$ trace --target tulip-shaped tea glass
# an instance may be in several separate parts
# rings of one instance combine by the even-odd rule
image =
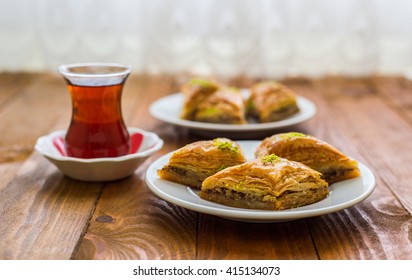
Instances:
[[[91,158],[116,157],[128,154],[130,149],[130,138],[122,116],[121,105],[121,96],[125,82],[131,70],[129,66],[111,63],[81,63],[75,64],[61,65],[58,70],[66,80],[71,97],[72,103],[72,115],[70,125],[65,137],[65,146],[68,156],[80,158]]]

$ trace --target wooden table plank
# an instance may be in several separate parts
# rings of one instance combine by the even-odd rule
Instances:
[[[305,220],[276,223],[250,223],[237,221],[233,221],[221,218],[200,214],[197,259],[205,260],[224,259],[229,260],[244,259],[248,260],[253,259],[313,259],[318,259],[318,257],[307,225]]]
[[[156,158],[171,150],[176,149],[190,140],[183,135],[178,135],[173,127],[168,127],[149,116],[148,107],[157,98],[176,91],[174,78],[168,77],[144,77],[131,77],[124,89],[124,104],[130,104],[124,111],[125,122],[132,126],[136,126],[148,130],[157,132],[166,143],[165,148],[148,159],[135,173],[132,177],[121,181],[106,184],[86,234],[75,257],[77,259],[194,259],[196,252],[196,213],[168,203],[158,198],[149,190],[144,181],[145,172],[149,164]]]
[[[148,106],[159,97],[178,91],[186,76],[130,76],[124,90],[122,103],[126,124],[157,132],[165,141],[165,148],[149,158],[130,178],[108,183],[86,183],[66,178],[50,163],[36,153],[32,153],[35,139],[58,128],[67,129],[71,109],[70,98],[63,80],[59,75],[9,76],[6,81],[0,73],[0,131],[7,131],[0,138],[0,216],[3,222],[0,228],[0,259],[306,259],[412,259],[412,193],[410,189],[411,157],[411,105],[410,82],[402,78],[380,77],[350,79],[337,77],[312,80],[302,78],[284,80],[298,94],[308,97],[318,105],[318,112],[313,119],[282,131],[299,131],[319,137],[370,167],[377,177],[377,188],[369,198],[353,207],[328,215],[281,223],[258,224],[233,221],[193,212],[165,202],[152,194],[144,182],[145,170],[153,160],[165,153],[202,138],[185,129],[177,128],[156,120],[147,113]],[[248,78],[230,79],[231,84],[247,87],[256,80]],[[14,87],[8,81],[22,81]]]
[[[21,95],[22,90],[36,78],[39,76],[35,75],[22,75],[6,74],[2,74],[0,79],[0,131],[7,131],[5,130],[1,130],[6,128],[1,127],[1,124],[7,122],[6,115],[1,113],[1,112],[6,110],[6,108],[11,106],[11,103],[16,102]],[[7,149],[4,145],[2,137],[0,137],[0,163],[5,162],[17,161],[25,159],[31,152],[30,148],[26,146],[18,145],[8,146]]]
[[[316,82],[311,86],[305,85],[303,89],[295,86],[295,90],[304,92],[310,98],[316,101],[320,109],[315,119],[322,120],[315,124],[309,123],[311,134],[330,143],[349,155],[363,162],[371,167],[377,177],[377,186],[375,192],[365,201],[344,211],[324,216],[310,226],[319,255],[323,259],[377,259],[396,258],[401,257],[394,253],[394,247],[400,247],[407,246],[411,243],[409,230],[412,219],[404,207],[408,202],[404,201],[404,205],[399,204],[399,197],[394,197],[392,191],[403,187],[398,185],[401,180],[409,181],[404,173],[410,167],[398,165],[399,160],[405,162],[409,151],[402,152],[402,138],[389,132],[393,129],[404,132],[403,136],[408,138],[411,131],[407,124],[372,92],[368,80],[332,79],[325,79]],[[410,191],[406,190],[405,199],[410,201]],[[400,159],[392,156],[399,154]],[[389,185],[384,181],[390,180]]]
[[[77,181],[66,178],[38,154],[34,154],[24,164],[18,172],[17,176],[6,187],[1,190],[0,195],[2,201],[0,205],[0,216],[2,220],[2,225],[0,229],[0,259],[69,259],[83,234],[83,230],[87,224],[101,190],[101,184],[91,184]]]
[[[0,111],[3,107],[7,106],[18,98],[22,90],[29,84],[39,78],[39,74],[26,74],[4,73],[0,73]]]
[[[196,251],[196,214],[159,199],[149,191],[143,180],[144,174],[144,167],[136,175],[121,181],[110,183],[105,186],[87,232],[78,252],[74,258],[78,259],[193,259]]]
[[[197,258],[200,259],[317,259],[318,257],[307,225],[305,220],[280,223],[273,223],[263,224],[232,221],[207,215],[200,214],[198,230],[199,233]],[[225,81],[231,85],[247,88],[257,81],[249,78],[240,78]],[[252,134],[246,139],[255,140],[259,140],[263,139],[261,134]],[[305,127],[303,125],[297,125],[292,128],[298,130]],[[273,133],[286,130],[282,129],[273,131]]]
[[[190,134],[188,130],[167,124],[156,119],[150,115],[148,111],[151,104],[158,99],[167,95],[181,91],[180,90],[180,83],[182,78],[179,76],[175,77],[166,75],[156,76],[145,76],[140,79],[138,83],[133,89],[129,90],[137,95],[137,102],[135,107],[131,113],[127,118],[128,122],[133,126],[137,126],[143,129],[156,132],[164,141],[166,144],[162,152],[165,153],[177,149],[186,144],[193,141],[200,140],[198,136]]]
[[[356,147],[362,156],[366,158],[370,164],[390,188],[408,211],[412,214],[412,190],[409,186],[410,182],[408,174],[412,173],[412,164],[407,164],[412,158],[412,142],[408,140],[412,138],[412,124],[405,120],[398,112],[393,110],[374,93],[370,93],[363,96],[355,97],[347,97],[343,91],[341,98],[332,98],[330,103],[334,116],[335,122],[339,123],[345,133],[350,136],[352,142],[352,146]],[[338,85],[333,83],[334,90],[339,91]],[[329,87],[327,91],[333,91]]]
[[[48,133],[54,128],[58,128],[66,127],[69,123],[69,118],[71,111],[71,106],[69,97],[65,87],[64,81],[58,79],[53,75],[43,75],[31,80],[26,86],[22,87],[22,85],[17,86],[18,92],[15,92],[14,102],[9,102],[7,106],[1,108],[0,113],[0,131],[4,132],[0,138],[0,162],[6,162],[23,160],[29,156],[38,137]],[[1,86],[0,91],[4,92]]]
[[[374,88],[376,92],[388,105],[393,107],[394,111],[410,123],[412,123],[412,81],[404,77],[394,77],[378,76],[371,79],[371,83]]]
[[[0,131],[4,132],[0,138],[1,156],[1,170],[10,174],[15,174],[11,180],[10,175],[0,178],[0,216],[3,222],[0,228],[0,259],[70,259],[85,230],[101,191],[101,184],[90,184],[71,180],[65,177],[50,163],[36,153],[32,154],[37,137],[48,133],[55,129],[65,127],[69,122],[69,118],[71,105],[64,81],[56,75],[42,75],[26,83],[22,83],[16,87],[17,91],[14,100],[1,107],[0,114]],[[4,92],[1,86],[0,91]]]

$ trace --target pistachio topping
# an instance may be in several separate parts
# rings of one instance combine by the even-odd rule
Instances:
[[[286,133],[282,135],[281,134],[281,139],[288,140],[294,138],[308,137],[307,136],[307,135],[302,133],[296,132],[288,132],[290,133]]]
[[[248,111],[254,110],[254,106],[255,108],[253,100],[250,100],[250,99],[246,102],[245,106],[247,107],[245,108],[247,112]]]
[[[229,167],[229,166],[223,164],[215,171],[217,172],[221,171]]]
[[[236,182],[236,183],[233,188],[234,191],[239,191],[243,189],[245,184],[244,180],[243,180]]]
[[[274,154],[270,154],[270,155],[265,156],[261,158],[262,163],[273,163],[277,162],[281,160],[281,158]]]
[[[215,87],[215,84],[212,82],[208,80],[200,78],[193,78],[195,79],[191,79],[189,82],[190,85],[198,85],[204,87]]]
[[[277,86],[281,85],[276,81],[272,80],[265,80],[261,81],[257,84],[260,85],[264,85],[268,86],[273,85],[273,86]]]
[[[217,115],[222,112],[221,111],[221,110],[217,108],[213,107],[209,108],[207,108],[201,112],[204,116],[209,116],[209,117]]]
[[[217,147],[220,150],[226,150],[230,151],[231,154],[237,154],[239,151],[238,147],[236,146],[231,142],[223,140],[221,139],[217,138],[213,140],[213,145]]]
[[[229,89],[227,90],[234,92],[239,92],[239,89],[235,87],[231,86],[226,88]]]

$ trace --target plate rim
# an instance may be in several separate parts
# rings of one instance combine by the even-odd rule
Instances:
[[[313,101],[305,97],[298,95],[296,97],[299,107],[305,109],[301,115],[293,115],[285,119],[278,121],[266,123],[238,124],[218,124],[193,121],[181,119],[177,116],[163,115],[160,110],[156,109],[164,103],[169,103],[175,99],[183,99],[183,94],[180,92],[175,92],[158,99],[149,106],[149,113],[155,118],[164,122],[178,126],[185,127],[192,129],[214,131],[246,132],[255,131],[262,131],[287,127],[301,123],[310,119],[317,113],[317,107]],[[244,88],[239,89],[246,94],[247,94],[249,90]]]
[[[168,193],[164,192],[155,184],[155,180],[162,180],[173,185],[179,185],[187,191],[197,192],[189,187],[161,179],[157,176],[151,178],[150,174],[154,172],[154,168],[161,162],[166,160],[175,151],[172,151],[160,157],[150,164],[146,172],[145,181],[151,191],[163,200],[187,209],[201,213],[208,214],[228,219],[252,222],[278,222],[287,221],[323,215],[333,213],[348,208],[357,204],[369,197],[375,188],[376,184],[376,179],[372,171],[364,164],[358,161],[362,177],[367,175],[370,180],[369,185],[365,186],[365,191],[356,197],[343,203],[317,209],[311,209],[296,211],[298,208],[279,211],[271,210],[258,210],[232,207],[221,205],[217,208],[213,206],[214,202],[206,201],[202,200],[203,204],[198,204],[194,202],[185,200],[176,196],[172,196]],[[237,142],[241,145],[246,142],[261,142],[257,140],[241,140]]]

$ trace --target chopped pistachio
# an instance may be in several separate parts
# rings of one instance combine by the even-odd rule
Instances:
[[[195,78],[189,81],[190,86],[191,85],[198,85],[204,87],[215,87],[215,84],[212,82],[208,80],[200,78]]]
[[[236,182],[235,186],[233,188],[234,191],[239,191],[243,189],[244,187],[244,180]]]
[[[218,172],[227,168],[228,166],[223,164],[215,171]]]
[[[246,108],[245,108],[247,112],[254,110],[254,102],[252,100],[248,100],[248,102],[246,102]]]
[[[202,115],[205,116],[209,117],[214,116],[220,113],[222,111],[217,108],[211,107],[212,108],[207,108],[202,111],[201,112]]]
[[[239,151],[238,147],[236,146],[232,143],[231,142],[222,140],[218,138],[217,138],[213,140],[213,145],[217,147],[220,150],[228,150],[233,154],[237,154]]]
[[[276,81],[272,80],[265,80],[260,82],[257,84],[262,85],[274,85],[278,86],[280,84]]]
[[[281,158],[274,154],[270,154],[270,155],[265,156],[261,158],[262,163],[272,163],[280,161]]]
[[[235,87],[231,86],[232,87],[227,87],[228,90],[234,92],[239,92],[239,89]]]
[[[307,137],[307,135],[302,133],[296,132],[288,132],[290,133],[286,133],[282,135],[281,134],[281,139],[288,140],[294,138]]]

